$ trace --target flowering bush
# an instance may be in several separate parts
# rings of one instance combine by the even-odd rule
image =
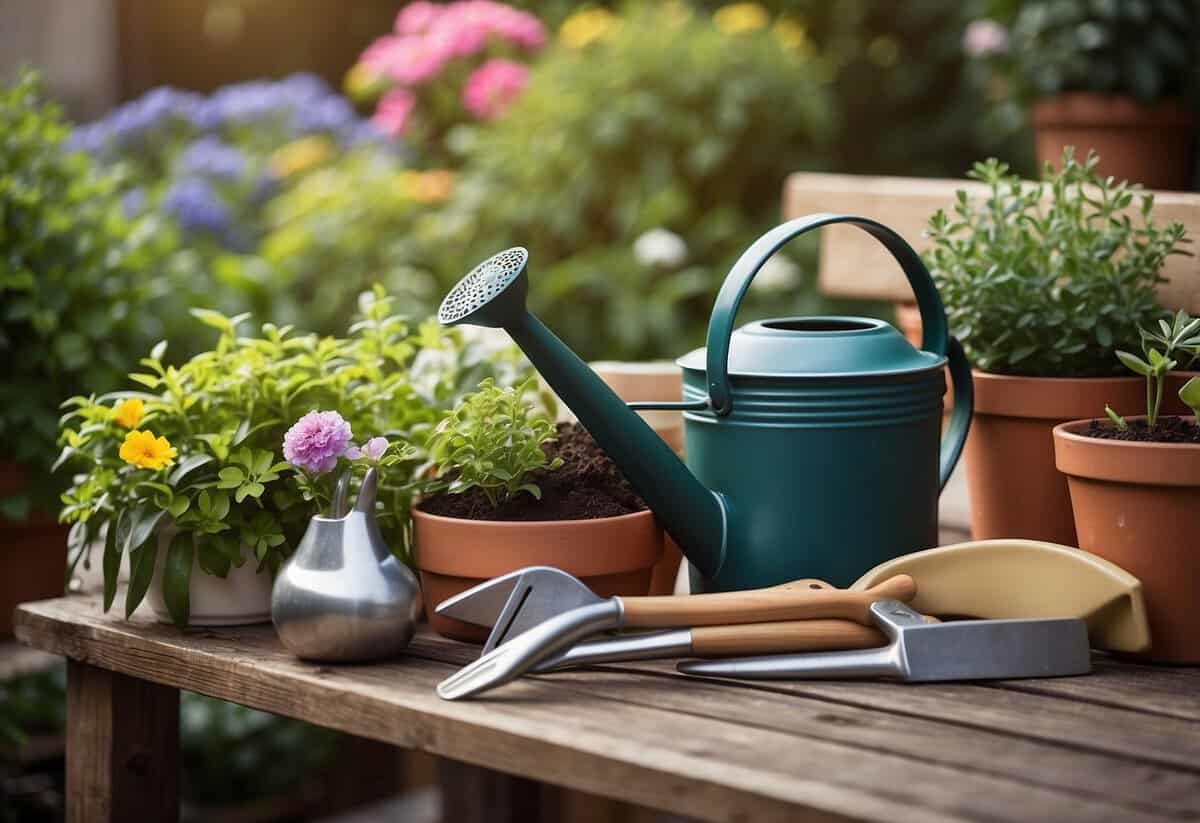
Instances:
[[[829,126],[829,102],[809,45],[763,15],[736,9],[715,19],[670,2],[642,7],[621,15],[599,9],[584,10],[562,22],[557,43],[532,69],[529,84],[508,115],[481,130],[469,150],[441,224],[453,233],[445,245],[465,253],[444,257],[440,269],[446,282],[460,276],[469,262],[508,245],[527,245],[532,251],[537,281],[530,294],[534,308],[550,316],[576,350],[589,357],[634,358],[674,354],[701,341],[716,286],[759,232],[778,221],[778,196],[787,173],[818,165],[817,153]],[[794,269],[773,281],[792,293],[756,287],[747,312],[811,308],[817,297],[811,288],[796,301]]]
[[[446,157],[449,153],[444,141],[453,127],[464,122],[492,120],[504,114],[525,86],[528,70],[521,61],[538,52],[546,41],[545,29],[536,16],[492,0],[456,0],[450,3],[412,2],[403,7],[397,15],[393,32],[376,40],[364,52],[346,79],[349,92],[359,99],[379,101],[371,122],[391,137],[404,136],[434,157]]]
[[[91,540],[103,537],[104,604],[112,605],[122,555],[129,556],[130,582],[124,610],[131,615],[149,587],[159,551],[158,531],[167,523],[174,525],[163,566],[163,594],[173,618],[181,624],[187,621],[189,583],[194,561],[202,572],[224,577],[232,566],[255,561],[259,571],[274,573],[301,536],[309,518],[328,503],[333,470],[340,464],[371,464],[383,467],[378,503],[381,529],[395,552],[408,556],[408,515],[427,434],[462,395],[488,376],[508,385],[524,371],[512,355],[485,353],[459,331],[442,332],[432,321],[412,330],[392,312],[392,301],[379,290],[364,304],[364,317],[344,339],[295,334],[291,328],[264,323],[260,338],[237,334],[246,316],[230,318],[208,310],[196,310],[196,318],[220,331],[216,345],[178,367],[164,364],[165,343],[157,345],[131,379],[145,390],[68,399],[62,423],[60,464],[79,471],[63,498],[61,521],[72,524],[73,565],[86,553]]]
[[[172,338],[173,347],[190,354],[188,306],[202,306],[233,314],[247,310],[280,323],[309,321],[310,317],[298,308],[308,279],[337,274],[337,269],[303,273],[282,272],[260,256],[264,236],[271,232],[270,204],[312,175],[334,164],[365,158],[394,174],[404,166],[397,148],[355,111],[350,103],[312,75],[298,74],[279,81],[256,81],[226,86],[208,96],[162,87],[113,110],[104,119],[75,129],[68,142],[120,177],[125,212],[131,216],[162,213],[178,227],[185,247],[157,272],[156,287],[173,305],[159,313],[166,323],[157,336]],[[344,325],[353,306],[343,303],[336,323],[329,312],[321,318],[326,323],[304,325],[326,333]],[[373,278],[355,278],[355,294],[369,286]],[[298,301],[283,293],[300,279]]]
[[[63,396],[81,392],[104,392],[119,385],[128,363],[155,340],[160,303],[145,273],[161,267],[176,245],[170,225],[152,213],[128,218],[123,212],[117,178],[98,169],[87,157],[63,149],[68,130],[56,105],[46,102],[36,76],[25,71],[12,85],[0,89],[0,264],[0,459],[10,480],[13,462],[25,477],[21,488],[0,490],[0,517],[21,520],[34,508],[52,511],[61,488],[47,472],[55,453],[55,409]]]

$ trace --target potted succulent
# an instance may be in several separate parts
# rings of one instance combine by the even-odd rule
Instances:
[[[1200,426],[1195,415],[1200,414],[1200,378],[1193,378],[1178,391],[1179,398],[1194,412],[1190,417],[1161,416],[1165,383],[1179,353],[1200,349],[1200,320],[1178,315],[1175,324],[1163,324],[1163,335],[1147,335],[1142,356],[1118,350],[1119,361],[1146,380],[1146,415],[1126,418],[1106,407],[1107,419],[1074,420],[1054,427],[1056,466],[1067,476],[1080,547],[1118,564],[1142,580],[1153,642],[1148,655],[1157,661],[1200,664],[1200,617],[1195,608],[1196,593],[1200,588],[1200,560],[1195,537],[1200,526]]]
[[[1020,537],[1074,545],[1075,533],[1065,480],[1054,468],[1051,429],[1059,423],[1084,417],[1107,402],[1122,414],[1132,413],[1142,402],[1139,380],[1123,375],[1110,353],[1114,347],[1137,348],[1140,328],[1162,315],[1155,292],[1164,259],[1186,241],[1182,225],[1157,226],[1152,218],[1154,197],[1100,176],[1094,153],[1080,164],[1068,148],[1057,171],[1049,167],[1041,184],[1023,182],[995,159],[976,164],[969,176],[988,186],[987,196],[975,198],[960,190],[952,217],[940,210],[930,219],[928,263],[946,305],[948,319],[975,368],[975,417],[965,450],[973,535],[977,538]]]
[[[1055,162],[1068,144],[1081,152],[1094,148],[1103,158],[1101,174],[1139,181],[1152,188],[1189,190],[1193,182],[1195,127],[1195,57],[1200,41],[1200,13],[1195,4],[1177,0],[1161,0],[1151,3],[1091,3],[1080,0],[1025,0],[1017,4],[1008,26],[987,18],[969,24],[964,40],[967,51],[997,71],[990,89],[1004,101],[1008,121],[1019,122],[1018,107],[1029,105],[1039,163]]]
[[[124,215],[116,177],[98,171],[86,156],[67,150],[68,129],[57,106],[45,100],[37,75],[22,71],[13,83],[0,89],[0,227],[4,253],[0,257],[0,558],[0,637],[11,634],[11,614],[16,603],[62,594],[68,561],[68,529],[54,521],[53,514],[62,485],[48,470],[54,460],[57,408],[64,395],[116,388],[129,361],[154,341],[143,333],[152,295],[145,271],[156,269],[173,246],[172,235],[155,216],[129,219]],[[84,545],[80,529],[70,535],[70,560],[77,560]]]
[[[412,448],[481,374],[506,375],[504,369],[462,368],[469,346],[462,336],[427,323],[414,331],[390,311],[391,300],[379,290],[364,305],[365,315],[346,339],[293,334],[290,328],[264,324],[260,338],[237,334],[246,316],[227,318],[210,310],[195,310],[196,317],[219,330],[217,345],[177,367],[164,363],[165,345],[160,343],[142,363],[143,371],[130,376],[143,389],[67,400],[58,461],[79,471],[63,498],[61,520],[82,531],[84,542],[103,539],[104,607],[112,606],[122,557],[128,556],[129,580],[124,609],[128,618],[146,595],[157,617],[183,625],[214,625],[268,620],[272,576],[299,540],[309,518],[328,504],[334,470],[350,461],[385,466],[377,512],[385,540],[405,560],[410,545],[408,513],[422,461]],[[353,442],[354,433],[376,435],[360,446]]]
[[[436,475],[420,504],[413,510],[416,564],[420,572],[426,608],[433,629],[446,636],[466,640],[481,640],[487,630],[437,615],[432,610],[445,599],[487,579],[529,565],[552,565],[578,576],[600,595],[646,595],[653,569],[663,550],[662,529],[619,471],[582,427],[574,423],[554,424],[552,415],[538,409],[530,396],[537,384],[534,378],[506,390],[486,380],[439,424],[428,441],[428,456]]]

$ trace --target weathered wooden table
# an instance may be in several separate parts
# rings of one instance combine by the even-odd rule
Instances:
[[[96,596],[79,595],[20,607],[16,636],[28,645],[69,658],[68,806],[71,821],[168,820],[177,816],[178,689],[185,689],[486,768],[707,820],[1052,821],[1152,821],[1200,819],[1200,668],[1155,668],[1097,658],[1094,675],[1072,679],[913,686],[879,683],[720,683],[678,676],[667,662],[613,666],[525,679],[477,700],[449,704],[435,696],[434,685],[478,651],[422,632],[404,657],[385,664],[331,667],[299,662],[282,650],[270,626],[188,631],[101,615]],[[493,820],[520,817],[495,807]]]

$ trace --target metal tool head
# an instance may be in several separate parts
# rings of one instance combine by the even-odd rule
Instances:
[[[504,684],[534,669],[538,664],[595,632],[620,626],[622,608],[618,600],[602,600],[595,598],[596,602],[579,607],[553,617],[508,643],[492,650],[437,685],[437,694],[445,700],[455,700],[471,696]]]
[[[529,280],[525,274],[529,251],[522,247],[513,247],[498,253],[479,264],[459,281],[445,297],[438,310],[438,320],[442,325],[449,326],[465,323],[480,326],[503,327],[524,313]]]
[[[482,583],[443,602],[435,608],[436,613],[477,625],[493,627],[482,651],[485,655],[500,645],[511,640],[553,617],[580,606],[601,602],[600,598],[575,577],[556,568],[545,566],[531,566]]]
[[[991,620],[926,623],[922,615],[899,601],[885,600],[871,605],[872,619],[892,642],[886,648],[861,651],[779,655],[716,661],[690,661],[679,664],[678,669],[688,674],[756,679],[833,679],[863,677],[890,677],[912,682],[1025,678],[1085,674],[1091,670],[1086,624],[1080,619]]]

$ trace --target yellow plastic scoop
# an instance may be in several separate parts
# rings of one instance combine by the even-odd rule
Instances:
[[[965,542],[926,550],[899,557],[875,567],[853,584],[851,590],[863,590],[900,573],[913,576],[919,591],[910,605],[923,614],[991,619],[1076,617],[1086,620],[1091,644],[1094,648],[1123,652],[1142,652],[1150,647],[1150,637],[1140,581],[1113,563],[1081,550],[1057,544],[1030,540],[1002,539]]]

